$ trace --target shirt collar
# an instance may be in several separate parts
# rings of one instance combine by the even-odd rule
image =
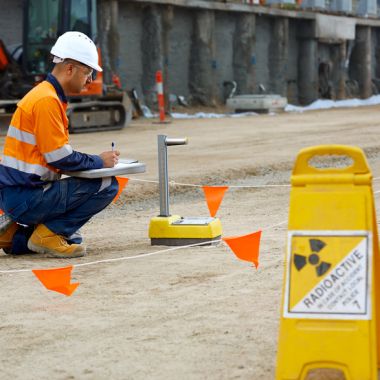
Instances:
[[[67,99],[62,88],[60,84],[56,78],[53,74],[49,73],[47,76],[46,81],[52,84],[54,87],[60,100],[64,103],[67,103]]]

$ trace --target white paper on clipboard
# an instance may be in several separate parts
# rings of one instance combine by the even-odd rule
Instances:
[[[112,168],[107,168],[88,170],[71,172],[69,171],[62,172],[62,174],[69,176],[84,178],[98,178],[129,174],[144,173],[146,167],[144,163],[138,162],[138,160],[132,159],[119,159],[119,163]]]

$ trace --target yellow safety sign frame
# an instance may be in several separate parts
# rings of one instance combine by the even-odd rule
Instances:
[[[372,175],[363,151],[356,147],[337,145],[326,145],[302,149],[296,160],[291,178],[292,186],[290,196],[287,251],[286,255],[276,374],[276,380],[302,380],[324,378],[330,370],[336,378],[348,380],[377,380],[379,330],[379,323],[375,316],[379,314],[379,298],[380,274],[377,226],[372,187]],[[339,158],[348,157],[353,164],[342,167],[316,167],[314,158]]]

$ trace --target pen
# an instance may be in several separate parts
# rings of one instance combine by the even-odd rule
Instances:
[[[111,147],[113,152],[114,151],[115,143],[113,142],[111,142]]]

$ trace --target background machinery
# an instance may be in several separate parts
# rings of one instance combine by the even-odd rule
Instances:
[[[25,0],[24,5],[23,36],[22,46],[7,50],[0,40],[0,109],[4,113],[13,112],[19,99],[35,85],[42,81],[52,68],[52,63],[50,51],[57,38],[66,31],[74,30],[83,32],[90,37],[93,41],[97,42],[97,9],[96,0]],[[91,83],[78,95],[68,95],[69,105],[67,111],[70,132],[82,132],[117,129],[121,129],[129,123],[132,117],[132,104],[126,92],[122,90],[119,79],[113,74],[113,83],[105,83],[103,73],[96,72]],[[101,54],[99,49],[99,58]]]

